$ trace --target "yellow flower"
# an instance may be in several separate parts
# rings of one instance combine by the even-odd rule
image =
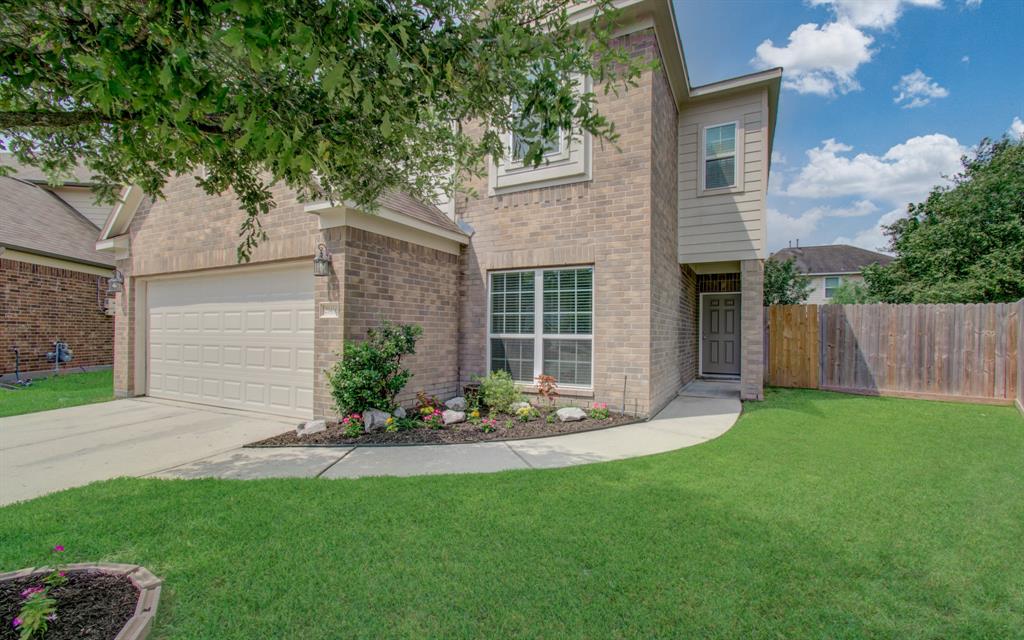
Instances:
[[[394,418],[392,417],[388,417],[386,421],[386,424],[391,424],[394,422]]]
[[[480,414],[478,410],[473,410],[475,411],[472,411],[471,415],[473,418],[477,418],[481,415]]]

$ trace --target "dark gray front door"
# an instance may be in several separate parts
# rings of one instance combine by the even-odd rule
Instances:
[[[706,294],[702,296],[701,332],[702,336],[702,374],[740,375],[740,316],[741,294],[733,294]]]

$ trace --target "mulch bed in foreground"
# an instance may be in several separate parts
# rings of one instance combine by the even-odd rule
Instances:
[[[483,433],[479,426],[467,422],[450,425],[442,429],[420,428],[394,432],[380,431],[355,438],[345,437],[342,427],[332,423],[325,431],[300,438],[292,431],[246,445],[250,447],[272,447],[304,445],[387,445],[472,443],[542,437],[587,431],[629,424],[639,420],[634,416],[613,413],[605,420],[588,419],[572,422],[556,422],[549,424],[546,420],[549,409],[541,408],[539,418],[524,423],[504,414],[499,417],[497,427],[493,432]]]
[[[51,594],[57,601],[57,618],[49,624],[43,640],[83,639],[113,640],[133,615],[139,599],[139,591],[133,584],[130,578],[124,575],[114,575],[94,570],[84,571],[68,571],[66,584],[51,589]],[[12,621],[18,615],[23,599],[20,592],[30,587],[41,585],[44,575],[0,581],[0,640],[19,639],[19,632],[12,625]]]

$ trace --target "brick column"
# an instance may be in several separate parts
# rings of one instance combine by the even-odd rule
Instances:
[[[763,300],[764,270],[763,260],[743,260],[741,264],[741,315],[742,319],[741,390],[741,400],[763,400],[764,338]]]
[[[123,264],[118,266],[125,274],[125,281],[122,292],[115,294],[114,344],[113,384],[115,398],[128,398],[136,396],[141,390],[135,390],[135,332],[136,328],[135,299],[135,278],[126,274],[127,266]]]
[[[314,361],[313,414],[315,418],[328,418],[336,416],[333,400],[325,371],[329,371],[338,358],[336,354],[343,348],[345,249],[345,227],[336,227],[322,231],[322,240],[332,255],[332,272],[328,277],[315,277],[314,292]]]

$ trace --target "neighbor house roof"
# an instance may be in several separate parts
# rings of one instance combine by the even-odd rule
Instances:
[[[113,267],[113,258],[94,249],[99,230],[81,214],[49,191],[33,183],[9,177],[0,177],[0,246],[14,250],[104,267]]]
[[[840,274],[859,273],[863,268],[876,263],[883,265],[890,263],[894,258],[888,255],[848,245],[837,244],[837,245],[799,247],[791,247],[780,250],[771,255],[771,259],[785,261],[791,258],[795,259],[797,268],[802,272],[808,274]]]
[[[8,153],[0,153],[0,166],[8,166],[14,169],[13,177],[36,184],[49,184],[49,178],[42,169],[21,163],[12,155]],[[83,164],[79,163],[72,171],[70,175],[62,176],[57,183],[65,186],[91,186],[97,183],[93,178],[93,172]]]

